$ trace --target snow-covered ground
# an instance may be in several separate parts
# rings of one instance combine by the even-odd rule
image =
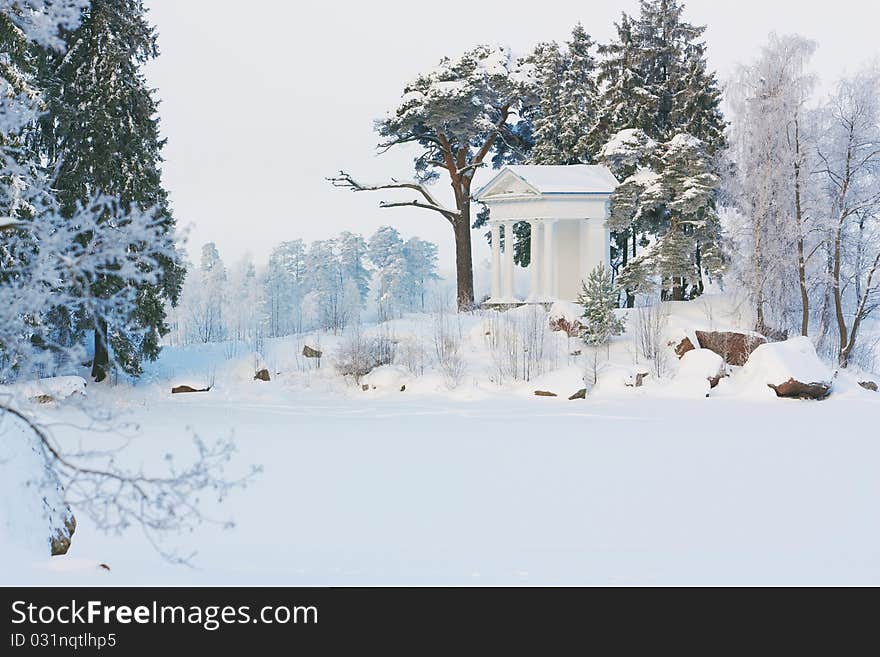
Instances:
[[[468,367],[454,391],[431,365],[418,377],[400,362],[366,377],[367,391],[335,375],[331,356],[345,338],[319,337],[325,355],[320,369],[297,355],[305,342],[315,345],[316,336],[269,341],[259,358],[225,345],[167,349],[138,386],[88,386],[87,399],[142,427],[124,457],[148,463],[171,451],[185,460],[193,430],[206,439],[233,434],[239,446],[231,474],[259,463],[264,469],[254,483],[217,506],[207,502],[209,514],[237,521],[231,530],[208,524],[191,534],[168,536],[168,544],[185,552],[196,549],[195,568],[167,564],[136,528],[118,536],[99,533],[83,513],[67,557],[1,560],[0,583],[191,584],[880,584],[880,484],[879,395],[858,387],[849,375],[837,378],[831,398],[818,402],[779,399],[764,385],[747,385],[757,374],[725,379],[711,393],[693,381],[693,366],[679,379],[674,355],[661,381],[647,377],[642,388],[628,387],[632,372],[648,370],[636,358],[629,335],[615,339],[597,384],[584,401],[567,399],[581,384],[587,355],[569,356],[583,346],[557,332],[547,338],[546,371],[527,383],[506,377],[485,333],[502,331],[493,313],[454,318]],[[675,307],[666,324],[670,338],[691,329],[734,325],[730,308],[707,310],[696,302]],[[79,416],[76,403],[39,406],[39,414],[54,421],[58,438],[92,443],[108,439],[62,424]],[[381,328],[401,343],[436,333],[437,318],[413,316]],[[209,393],[170,395],[169,386],[183,381],[215,385]],[[271,382],[252,381],[256,365],[269,366]],[[535,397],[536,389],[555,391],[559,397]]]

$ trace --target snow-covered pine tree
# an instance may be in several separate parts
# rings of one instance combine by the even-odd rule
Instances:
[[[666,144],[679,135],[689,135],[700,141],[706,155],[715,156],[725,145],[725,123],[720,110],[721,95],[715,75],[708,70],[704,43],[700,40],[705,29],[683,21],[683,5],[676,0],[641,0],[639,19],[633,19],[625,15],[617,25],[617,40],[599,48],[604,57],[600,65],[599,78],[603,88],[601,108],[594,139],[607,145],[621,141],[620,133],[631,134],[636,129],[655,142]],[[628,226],[619,221],[613,237],[613,262],[618,269],[630,268],[629,273],[621,272],[636,287],[643,287],[642,281],[635,281],[635,273],[645,268],[629,266],[638,251],[638,235],[643,234],[642,243],[649,244],[668,232],[671,213],[654,194],[653,199],[634,194],[632,185],[623,191],[628,213],[639,221]],[[659,175],[665,159],[656,156],[653,160],[653,171]],[[615,173],[623,180],[636,173],[638,166]],[[634,304],[633,288],[627,289],[627,304]],[[668,289],[665,294],[674,298],[682,292],[677,289]],[[698,263],[703,257],[695,252],[691,258]],[[721,244],[717,244],[710,250],[717,251]],[[717,164],[713,162],[714,172],[718,173]]]
[[[417,237],[412,237],[404,243],[402,249],[406,264],[407,277],[408,305],[409,309],[424,311],[427,287],[432,281],[439,280],[437,273],[438,250],[437,245]]]
[[[146,19],[142,0],[93,0],[83,11],[80,27],[64,34],[67,53],[48,53],[44,74],[48,111],[40,125],[41,148],[50,168],[58,168],[54,185],[63,215],[73,217],[79,204],[88,203],[98,192],[119,198],[119,209],[134,205],[142,209],[155,208],[169,236],[174,232],[174,222],[160,175],[161,149],[165,141],[160,137],[156,103],[142,70],[143,65],[157,55],[156,34]],[[164,300],[177,300],[184,272],[173,250],[134,242],[131,247],[151,252],[143,261],[158,263],[153,283],[138,282],[137,311],[126,317],[89,316],[81,319],[94,328],[95,342],[92,374],[96,381],[104,380],[109,370],[111,355],[123,370],[137,376],[142,359],[155,359],[159,351],[159,338],[166,332]],[[121,275],[108,273],[94,286],[92,293],[105,297],[134,282]],[[120,216],[106,215],[103,220],[121,230],[126,227]]]
[[[455,58],[445,58],[432,70],[418,76],[404,88],[401,101],[387,116],[377,122],[377,130],[382,138],[380,148],[384,150],[403,144],[417,144],[420,150],[415,160],[416,182],[393,181],[381,184],[365,184],[344,172],[330,179],[334,185],[355,191],[412,190],[417,195],[416,199],[382,203],[382,207],[416,207],[436,212],[448,221],[454,232],[458,308],[463,311],[472,308],[474,303],[471,226],[472,183],[475,172],[491,158],[496,166],[506,161],[511,154],[527,150],[530,125],[519,116],[523,98],[528,95],[523,75],[506,48],[480,45]],[[425,185],[442,175],[448,178],[453,190],[455,207],[444,207]]]
[[[301,239],[281,242],[271,252],[264,276],[264,297],[265,309],[268,320],[268,333],[270,337],[277,337],[291,334],[302,330],[302,301],[308,292],[306,253],[306,246]]]
[[[345,280],[353,283],[357,292],[356,296],[361,306],[366,302],[369,291],[370,274],[366,267],[367,253],[367,244],[365,239],[360,235],[345,231],[336,238],[336,243],[340,265],[341,273]]]
[[[612,336],[620,335],[624,330],[623,322],[616,316],[614,310],[617,306],[617,293],[614,286],[610,269],[600,264],[590,272],[587,281],[583,282],[579,302],[583,309],[582,322],[584,326],[581,337],[591,349],[588,362],[588,370],[594,385],[597,381],[600,368],[600,348],[608,343]]]
[[[408,269],[403,247],[404,243],[397,230],[389,226],[382,226],[368,240],[368,257],[375,270],[377,285],[377,300],[379,321],[385,321],[398,316],[407,307],[408,287]]]
[[[582,285],[582,290],[579,296],[579,302],[583,309],[582,322],[584,326],[582,337],[587,344],[593,346],[600,346],[606,344],[612,336],[620,335],[624,329],[623,322],[615,315],[614,310],[617,306],[616,293],[612,280],[610,269],[600,264],[595,267],[590,273],[587,280]]]
[[[573,29],[571,37],[567,44],[566,64],[563,76],[560,143],[562,156],[559,164],[592,163],[595,159],[599,144],[593,142],[592,135],[597,120],[598,100],[596,61],[593,51],[595,43],[579,22]]]
[[[643,283],[634,276],[654,275],[661,281],[664,297],[674,300],[692,298],[703,292],[703,275],[720,276],[725,265],[721,247],[721,229],[716,207],[716,194],[720,181],[715,169],[715,162],[703,142],[684,132],[658,147],[656,172],[644,171],[625,181],[642,208],[651,208],[654,217],[653,240],[643,253],[630,262],[626,271],[621,276],[621,283],[633,290],[644,290]]]
[[[550,165],[589,163],[595,160],[597,148],[592,138],[597,112],[596,60],[593,54],[594,42],[579,22],[574,28],[564,51],[554,42],[540,44],[522,61],[523,65],[532,67],[532,73],[529,77],[532,94],[525,115],[532,126],[533,145],[528,156],[529,163]],[[525,268],[530,263],[530,226],[526,221],[514,225],[514,261]],[[485,222],[477,221],[475,227],[483,226]]]
[[[559,46],[556,42],[539,43],[523,61],[524,66],[532,66],[534,95],[533,108],[530,113],[534,143],[528,158],[531,164],[561,164],[565,157],[562,140],[563,126],[563,91],[567,66]]]
[[[204,312],[203,333],[205,342],[215,342],[225,338],[224,312],[225,301],[224,296],[227,279],[226,268],[214,243],[210,242],[202,246],[200,265],[201,282],[203,286],[204,300]]]

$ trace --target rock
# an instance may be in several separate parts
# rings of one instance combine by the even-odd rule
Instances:
[[[684,354],[681,359],[676,379],[684,381],[692,381],[696,390],[697,382],[707,381],[710,389],[716,387],[722,378],[726,375],[724,359],[712,350],[704,349],[692,349]]]
[[[772,388],[779,397],[789,398],[823,400],[830,395],[831,387],[831,383],[821,382],[803,383],[792,378],[783,383],[776,385],[768,383],[768,387]]]
[[[172,394],[184,393],[205,392],[210,392],[211,386],[203,388],[196,388],[186,385],[180,385],[172,388]]]
[[[63,520],[63,526],[55,528],[55,533],[49,538],[51,553],[52,556],[63,555],[67,553],[71,544],[72,537],[76,529],[76,519],[68,507]]]
[[[768,387],[775,391],[777,397],[788,397],[804,399],[825,399],[832,390],[834,375],[828,366],[819,358],[811,341],[806,337],[796,337],[782,342],[766,343],[755,349],[742,369],[734,375],[733,381],[741,386],[745,386],[766,391]]]
[[[870,381],[862,381],[858,384],[863,388],[870,391],[878,392],[878,385],[876,382],[868,380]]]
[[[264,368],[256,372],[254,376],[254,380],[259,380],[267,382],[270,381],[270,375],[268,369]]]
[[[680,358],[686,353],[695,349],[693,344],[689,337],[685,337],[676,345],[674,350],[677,356]]]
[[[760,346],[767,343],[766,338],[757,334],[729,331],[703,331],[697,330],[696,335],[700,348],[711,350],[722,357],[728,365],[742,366],[746,364],[751,353]]]
[[[556,397],[559,396],[555,393],[548,391],[539,390],[535,390],[533,394],[537,396],[548,397]]]
[[[322,351],[311,347],[307,345],[303,345],[302,356],[309,358],[320,359],[322,356]]]
[[[633,375],[631,383],[625,383],[624,385],[627,387],[642,387],[645,378],[651,374],[648,372],[640,372]]]
[[[576,392],[567,399],[571,400],[582,399],[586,399],[587,388],[582,388]]]

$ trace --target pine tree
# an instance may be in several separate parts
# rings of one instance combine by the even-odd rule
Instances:
[[[425,299],[428,283],[440,279],[436,272],[437,268],[438,252],[437,245],[417,237],[413,237],[407,240],[402,246],[403,255],[406,262],[408,297],[408,308],[425,311]]]
[[[567,57],[563,77],[560,142],[562,158],[557,164],[568,164],[589,163],[594,162],[598,145],[593,141],[592,136],[597,118],[597,101],[596,61],[593,54],[594,42],[579,22],[573,29],[571,38],[567,45]]]
[[[160,175],[161,149],[165,141],[160,137],[156,102],[141,70],[144,64],[158,55],[155,30],[147,23],[142,0],[93,0],[83,12],[80,27],[65,34],[66,54],[48,53],[45,71],[49,111],[41,123],[40,134],[44,156],[59,171],[54,184],[63,215],[73,217],[78,206],[87,203],[98,193],[117,197],[120,209],[133,205],[142,209],[155,208],[168,235],[174,231],[174,222]],[[124,371],[137,375],[142,360],[157,358],[160,337],[166,333],[164,300],[176,301],[182,283],[183,267],[168,254],[158,254],[155,283],[138,283],[138,309],[129,317],[88,316],[79,319],[94,328],[95,346],[92,374],[96,381],[102,381],[108,373],[111,351]],[[122,275],[107,274],[91,292],[106,297],[130,283]],[[120,217],[107,215],[103,220],[113,225]],[[148,244],[132,248],[151,248]]]
[[[336,240],[342,274],[347,281],[352,281],[357,291],[357,297],[361,306],[366,301],[369,291],[369,284],[370,276],[365,263],[367,256],[367,244],[363,237],[344,230]]]
[[[379,320],[384,321],[397,316],[406,307],[407,287],[407,263],[403,248],[404,243],[397,230],[389,226],[379,228],[370,238],[368,244],[368,256],[376,271],[377,283],[377,297]]]
[[[612,336],[620,335],[624,329],[623,322],[615,315],[614,310],[617,306],[615,289],[612,281],[610,269],[600,264],[591,271],[586,282],[582,282],[582,291],[579,297],[579,302],[583,308],[583,319],[584,329],[582,335],[583,340],[590,346],[596,347],[606,344]]]
[[[721,249],[721,230],[716,208],[716,194],[720,181],[715,169],[715,162],[704,143],[688,134],[682,133],[659,146],[655,173],[643,173],[625,181],[624,187],[638,189],[634,194],[641,206],[654,210],[653,239],[645,252],[630,262],[620,281],[634,291],[645,291],[644,282],[637,280],[637,276],[654,275],[663,283],[664,296],[673,300],[680,300],[697,296],[704,290],[703,275],[720,276],[724,267],[724,258]]]
[[[214,342],[224,339],[223,309],[225,302],[224,295],[227,279],[226,269],[221,259],[215,244],[211,242],[203,245],[200,264],[200,271],[204,297],[204,321],[203,325],[205,342]]]
[[[656,144],[662,144],[661,152],[673,152],[678,147],[671,142],[681,136],[694,138],[701,144],[700,153],[690,152],[701,160],[693,164],[695,171],[709,168],[717,180],[717,164],[712,159],[725,145],[724,135],[725,123],[720,111],[721,96],[715,76],[708,69],[704,44],[700,40],[705,29],[683,21],[683,6],[676,0],[642,0],[637,21],[625,15],[617,26],[617,40],[599,48],[603,56],[599,77],[603,86],[602,107],[594,136],[597,142],[605,142],[603,152],[637,134]],[[654,182],[640,172],[643,167],[663,178],[662,169],[670,159],[658,155],[628,162],[614,171],[624,183],[612,199],[612,215],[615,219],[613,261],[627,281],[627,306],[633,306],[635,290],[644,289],[645,281],[636,280],[635,274],[653,269],[645,264],[666,261],[680,267],[682,258],[675,251],[681,244],[675,233],[680,214],[665,205],[663,193],[645,193]],[[706,229],[700,241],[703,251],[694,250],[689,259],[699,267],[703,260],[717,272],[720,255],[720,232]],[[635,264],[639,233],[644,244],[652,244],[652,252]],[[691,291],[702,291],[701,278],[690,273],[686,280],[697,281]],[[676,299],[684,293],[679,285],[664,292]],[[657,246],[661,236],[668,236],[665,247]],[[622,201],[624,208],[615,209]],[[629,224],[622,219],[629,215]],[[668,257],[661,257],[664,248]],[[666,182],[674,187],[669,177]]]
[[[562,137],[564,120],[563,111],[563,90],[565,82],[566,64],[559,46],[556,42],[540,43],[523,62],[532,66],[536,98],[532,112],[532,132],[534,143],[529,155],[529,161],[533,164],[560,164],[565,157]]]
[[[302,327],[302,302],[307,292],[307,278],[306,247],[301,239],[281,243],[272,250],[266,270],[264,281],[264,298],[268,323],[268,332],[271,337],[277,337],[300,331]]]

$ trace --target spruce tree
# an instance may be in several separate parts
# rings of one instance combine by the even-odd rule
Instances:
[[[117,198],[120,210],[130,206],[155,210],[168,236],[173,234],[174,222],[160,174],[161,150],[165,141],[160,137],[157,104],[143,74],[142,65],[158,55],[155,30],[148,24],[142,0],[93,0],[83,12],[80,27],[63,35],[68,49],[64,56],[49,52],[45,68],[48,111],[40,130],[44,156],[58,171],[54,184],[63,215],[73,217],[77,207],[102,193]],[[157,358],[160,337],[166,333],[165,300],[176,302],[185,270],[167,249],[144,258],[144,268],[152,261],[157,261],[154,283],[138,283],[137,308],[129,317],[88,316],[76,318],[94,331],[95,354],[91,373],[97,382],[103,380],[109,371],[111,348],[117,363],[129,374],[139,375],[142,360]],[[91,293],[106,297],[131,283],[122,275],[106,274]],[[107,214],[102,220],[112,224],[121,218]],[[131,248],[151,249],[153,245],[140,245]]]
[[[594,136],[595,141],[605,141],[604,152],[608,155],[610,145],[621,143],[623,135],[638,134],[662,146],[655,157],[629,162],[623,167],[612,168],[623,183],[612,199],[612,215],[615,221],[612,258],[626,282],[627,306],[634,305],[634,293],[646,285],[635,276],[653,269],[645,265],[666,260],[682,265],[681,256],[671,257],[681,243],[675,233],[691,223],[679,224],[681,212],[668,207],[675,172],[665,176],[663,169],[671,159],[661,154],[679,150],[674,139],[692,137],[700,143],[700,150],[686,151],[701,160],[692,164],[695,169],[716,176],[712,196],[717,190],[717,165],[713,159],[724,146],[725,123],[720,111],[721,96],[715,76],[708,70],[705,48],[701,38],[706,28],[688,23],[683,18],[683,5],[676,0],[642,0],[638,20],[624,16],[617,26],[617,40],[599,48],[603,56],[599,78],[603,86],[602,105]],[[720,255],[720,231],[706,230],[700,239],[702,253],[691,239],[694,249],[689,261],[711,265],[717,273],[716,263]],[[683,287],[673,282],[693,281],[690,293],[702,291],[702,279],[690,272],[688,276],[662,276],[671,286],[663,294],[680,299],[684,293]],[[641,172],[642,167],[666,180],[666,193],[647,192],[652,181]],[[652,246],[636,265],[638,243]],[[658,249],[668,249],[669,259],[660,258]],[[658,247],[661,238],[667,238],[665,245]],[[628,223],[622,220],[626,214],[632,220]]]
[[[567,56],[563,79],[561,115],[561,131],[560,135],[561,159],[555,164],[570,164],[589,163],[594,162],[599,145],[593,141],[592,135],[597,118],[597,101],[596,61],[593,54],[594,42],[579,22],[573,29],[571,38],[567,45]]]
[[[582,316],[584,327],[582,338],[590,346],[596,347],[606,344],[612,336],[620,335],[624,330],[623,322],[615,315],[614,310],[617,306],[616,299],[616,293],[612,281],[610,269],[600,264],[591,271],[586,282],[582,282],[582,291],[579,297],[579,301],[584,311]]]
[[[560,164],[564,157],[562,138],[563,128],[563,91],[565,82],[566,64],[559,46],[556,42],[540,43],[524,61],[533,67],[533,71],[536,99],[532,113],[532,132],[534,143],[529,155],[529,162],[537,165]]]

